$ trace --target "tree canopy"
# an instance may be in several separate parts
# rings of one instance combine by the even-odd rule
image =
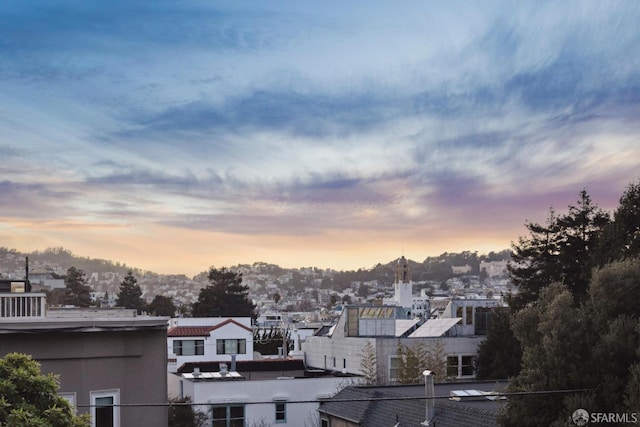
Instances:
[[[520,373],[510,378],[509,392],[535,392],[539,394],[510,396],[499,422],[504,425],[565,425],[576,408],[583,408],[589,412],[640,412],[640,259],[640,180],[627,187],[612,218],[595,206],[584,190],[577,205],[569,208],[568,214],[559,216],[552,210],[546,225],[527,224],[531,236],[522,238],[514,246],[514,262],[510,267],[510,274],[519,291],[519,298],[512,298],[514,314],[509,316],[510,329],[501,322],[491,326],[497,336],[490,343],[489,336],[480,348],[477,362],[495,373],[500,369],[482,354],[488,346],[503,356],[515,348],[516,344],[504,345],[514,336],[522,350]],[[584,390],[562,395],[549,393],[557,390]]]
[[[140,287],[137,283],[137,280],[134,276],[132,271],[129,271],[121,283],[117,297],[116,306],[131,309],[135,309],[139,312],[143,311],[146,307],[146,303],[142,297],[142,291]]]
[[[168,297],[161,295],[156,295],[152,301],[148,306],[148,310],[150,314],[157,316],[175,316],[177,309],[172,299]]]
[[[508,266],[511,282],[518,287],[518,293],[509,300],[510,306],[517,311],[537,299],[541,290],[554,282],[565,283],[578,302],[584,298],[594,262],[593,255],[598,239],[609,220],[609,215],[593,203],[586,190],[582,190],[576,205],[569,206],[568,214],[560,215],[551,207],[545,224],[528,222],[524,225],[529,231],[529,236],[519,238],[518,242],[512,244],[512,259]]]
[[[209,285],[201,289],[197,300],[193,305],[191,314],[195,317],[255,317],[255,311],[256,305],[248,298],[249,290],[248,286],[242,285],[242,273],[235,272],[225,268],[217,269],[212,267],[209,271],[208,275]]]
[[[477,378],[482,380],[491,379],[505,379],[516,375],[520,372],[521,350],[520,343],[516,338],[511,328],[511,314],[508,309],[494,311],[491,315],[490,326],[486,338],[479,346],[476,361],[476,374]]]
[[[4,426],[37,427],[89,427],[89,416],[76,416],[67,400],[58,395],[59,386],[56,377],[51,374],[45,375],[41,373],[39,363],[26,354],[10,353],[0,360],[0,425]]]

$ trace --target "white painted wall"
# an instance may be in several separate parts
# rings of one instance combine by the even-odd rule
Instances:
[[[170,363],[168,367],[168,372],[174,372],[185,363],[192,362],[198,362],[221,361],[231,363],[231,355],[217,354],[217,346],[216,341],[219,339],[242,339],[246,340],[246,353],[235,356],[237,361],[253,360],[253,332],[233,323],[228,323],[210,332],[208,337],[201,336],[185,337],[167,337],[168,358],[176,360],[175,364]],[[181,356],[175,355],[173,349],[175,340],[204,340],[204,355]],[[178,326],[217,326],[230,318],[180,318],[170,320],[171,327]],[[233,320],[251,329],[251,318],[233,318]]]
[[[263,380],[229,381],[194,381],[182,378],[182,389],[185,397],[190,397],[192,402],[207,404],[198,408],[206,412],[212,404],[245,404],[245,425],[250,426],[263,420],[269,425],[287,427],[303,427],[310,419],[317,419],[318,399],[330,397],[346,386],[354,384],[354,379],[342,377],[323,377],[319,378],[306,378]],[[275,422],[275,403],[286,403],[286,422]]]
[[[379,382],[384,383],[388,381],[388,372],[389,358],[396,355],[398,342],[409,346],[419,343],[423,343],[427,349],[434,349],[439,340],[443,343],[445,356],[468,355],[475,355],[479,344],[484,340],[485,336],[464,336],[462,337],[423,338],[382,338],[348,337],[339,338],[317,337],[309,337],[302,346],[305,356],[305,363],[308,368],[314,368],[341,371],[346,363],[345,371],[350,374],[361,375],[360,366],[364,348],[367,342],[371,342],[376,352],[376,363]]]

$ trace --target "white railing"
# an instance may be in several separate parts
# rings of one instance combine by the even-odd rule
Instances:
[[[34,318],[35,317],[44,318],[46,314],[46,294],[42,293],[0,293],[0,320],[5,319]]]

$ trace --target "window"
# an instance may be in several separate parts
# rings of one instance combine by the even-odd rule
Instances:
[[[473,376],[474,374],[473,363],[473,356],[462,356],[461,359],[461,375],[464,376]]]
[[[458,356],[448,356],[447,359],[447,376],[450,377],[458,377]]]
[[[286,404],[284,403],[276,403],[275,406],[275,419],[276,423],[285,423],[286,421]]]
[[[204,340],[173,340],[173,349],[174,353],[178,356],[183,356],[204,355]]]
[[[447,356],[447,376],[454,377],[473,376],[474,374],[473,362],[474,356],[470,355],[465,356]]]
[[[212,409],[213,427],[244,427],[244,405],[229,405],[227,406],[213,406]]]
[[[59,393],[60,397],[61,397],[68,401],[71,406],[73,413],[77,413],[76,402],[76,393],[74,392],[61,392],[63,393]]]
[[[466,307],[466,324],[468,325],[472,325],[473,323],[473,307],[469,306],[470,307]]]
[[[227,354],[231,355],[236,354],[246,354],[246,339],[218,339],[216,342],[217,354]]]
[[[329,421],[326,419],[321,419],[321,427],[329,427]]]
[[[389,371],[389,380],[392,384],[399,380],[402,369],[402,358],[398,356],[390,356]]]
[[[456,312],[456,317],[461,318],[463,317],[463,307],[457,307]]]
[[[108,390],[104,391],[90,392],[91,406],[91,427],[120,427],[119,400],[119,390]]]

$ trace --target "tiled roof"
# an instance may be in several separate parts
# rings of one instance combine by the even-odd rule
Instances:
[[[181,337],[204,336],[209,336],[209,331],[216,329],[211,326],[179,326],[171,328],[167,332],[167,337]]]
[[[242,328],[250,332],[253,332],[252,329],[232,319],[228,319],[218,324],[213,326],[178,326],[171,328],[167,331],[167,337],[182,337],[205,336],[209,336],[210,332],[214,330],[218,329],[229,324],[233,324]]]

